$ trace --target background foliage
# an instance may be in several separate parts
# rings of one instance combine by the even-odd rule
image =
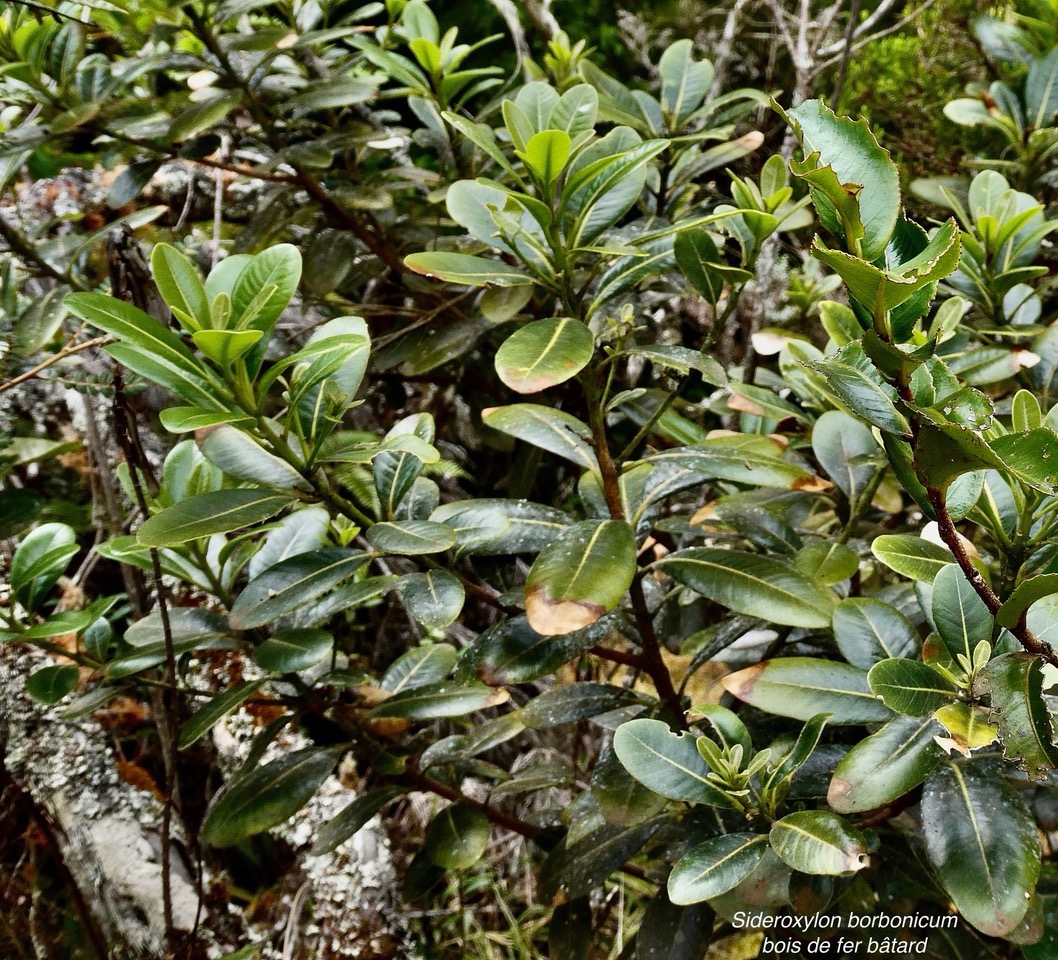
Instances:
[[[701,21],[698,5],[584,5],[226,0],[7,6],[0,16],[3,355],[0,532],[4,538],[0,719],[5,819],[20,826],[0,852],[19,882],[3,893],[4,947],[12,956],[696,957],[758,955],[761,939],[731,924],[737,910],[958,919],[953,929],[899,932],[940,958],[1048,957],[1055,934],[1053,697],[1058,629],[1058,366],[1050,262],[1058,100],[1058,7],[1034,2],[984,15],[952,0],[917,7],[735,2]],[[63,811],[34,766],[73,737],[95,737],[141,814],[148,870],[121,895],[153,907],[146,923],[103,896],[116,837],[91,822],[107,804]],[[77,770],[64,772],[85,801],[100,784]]]

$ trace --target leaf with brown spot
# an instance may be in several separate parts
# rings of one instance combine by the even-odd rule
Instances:
[[[594,352],[594,336],[588,327],[579,321],[568,318],[552,318],[533,322],[519,329],[502,344],[495,356],[495,368],[501,380],[511,389],[523,394],[535,393],[561,383],[573,377],[589,363]]]
[[[582,521],[566,529],[537,557],[526,582],[526,611],[529,624],[537,633],[547,636],[563,635],[589,626],[618,605],[631,584],[636,568],[636,544],[631,527],[623,521]]]

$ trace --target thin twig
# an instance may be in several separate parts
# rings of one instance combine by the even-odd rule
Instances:
[[[31,369],[10,380],[0,384],[0,394],[6,392],[35,377],[52,365],[73,355],[88,349],[106,344],[110,341],[110,336],[102,336],[76,344],[71,342],[57,353],[52,355]]]

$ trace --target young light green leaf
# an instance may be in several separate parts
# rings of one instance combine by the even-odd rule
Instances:
[[[210,321],[210,310],[204,286],[198,273],[190,261],[170,244],[160,243],[153,248],[151,259],[152,274],[159,291],[166,302],[173,310],[191,318],[201,326],[208,326]]]

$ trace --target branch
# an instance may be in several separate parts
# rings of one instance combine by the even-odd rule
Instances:
[[[882,20],[898,3],[902,4],[903,0],[882,0],[879,4],[863,22],[852,31],[851,40],[857,40],[872,30],[876,24]],[[844,39],[820,51],[822,56],[832,56],[840,53],[845,44]]]
[[[659,696],[673,716],[673,721],[682,729],[686,728],[685,714],[681,699],[672,682],[671,676],[661,654],[660,645],[642,587],[642,574],[636,571],[629,592],[642,646],[642,667],[652,681]],[[608,446],[600,386],[593,381],[594,374],[590,374],[584,384],[594,447],[600,466],[606,499],[612,519],[621,521],[625,519],[616,465]]]
[[[1003,603],[973,564],[963,545],[947,507],[944,492],[935,488],[928,488],[929,499],[936,515],[941,538],[951,551],[970,584],[994,617],[998,612]],[[1054,666],[1058,666],[1058,656],[1051,644],[1036,637],[1027,627],[1023,617],[1020,622],[1009,629],[1027,651],[1042,657]]]
[[[29,370],[10,380],[0,384],[0,394],[4,393],[37,376],[46,369],[58,362],[82,351],[110,342],[110,336],[101,336],[75,345],[72,341],[59,351]]]
[[[71,275],[63,272],[47,261],[17,229],[0,216],[0,234],[6,242],[11,252],[15,254],[28,264],[33,264],[42,272],[52,278],[77,290],[84,290],[89,289],[84,283]]]
[[[716,98],[726,85],[727,78],[733,53],[735,40],[741,20],[743,11],[750,0],[736,0],[728,14],[719,40],[715,49],[713,60],[714,69],[713,80],[707,98],[707,102]]]

